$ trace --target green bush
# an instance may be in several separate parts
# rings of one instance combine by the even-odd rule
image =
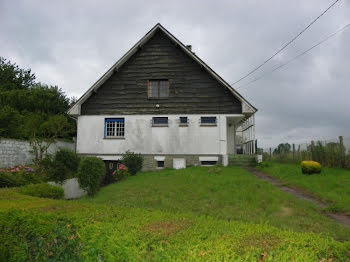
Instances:
[[[350,151],[345,157],[345,168],[350,169]]]
[[[8,173],[6,172],[1,172],[0,175],[0,188],[9,187],[14,187],[21,186],[26,184],[25,180],[20,175]]]
[[[0,188],[7,187],[13,187],[22,186],[28,184],[33,184],[40,183],[46,181],[44,176],[41,175],[32,168],[31,167],[23,166],[18,166],[16,167],[11,167],[4,169],[0,169]]]
[[[22,194],[36,197],[47,198],[58,199],[62,199],[64,195],[64,191],[61,187],[57,186],[54,186],[46,183],[43,183],[39,184],[34,184],[28,185],[18,188],[18,192]]]
[[[74,151],[67,149],[60,148],[53,156],[46,156],[41,162],[41,166],[43,170],[47,174],[50,179],[58,183],[63,183],[67,179],[74,177],[76,177],[76,172],[77,174],[80,159]]]
[[[106,171],[105,169],[105,165],[102,159],[95,157],[86,157],[81,159],[78,170],[78,181],[81,188],[87,191],[88,195],[92,196],[93,195],[97,193],[100,187],[101,183]]]
[[[301,163],[302,173],[305,174],[317,174],[321,173],[321,171],[322,167],[320,163],[313,161],[302,161]]]
[[[264,168],[271,167],[271,163],[266,161],[264,161],[259,163],[258,163],[257,167]]]
[[[79,162],[80,160],[77,154],[73,151],[68,149],[61,148],[55,153],[54,160],[55,162],[59,162],[65,165],[65,169],[66,168],[68,172],[76,173],[78,170]]]
[[[113,178],[114,182],[119,181],[131,175],[130,174],[130,173],[127,167],[123,164],[119,164],[118,168],[113,173]]]
[[[131,175],[134,175],[142,169],[143,162],[143,158],[141,154],[138,154],[133,152],[127,151],[124,155],[123,153],[122,162],[128,169]]]

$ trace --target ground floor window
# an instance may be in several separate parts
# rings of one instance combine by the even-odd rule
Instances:
[[[153,117],[152,120],[152,126],[168,126],[168,117]]]
[[[213,117],[211,116],[207,117],[201,117],[201,125],[217,125],[217,119],[214,115]]]
[[[188,124],[188,117],[180,117],[179,120],[180,126],[187,126]]]
[[[105,121],[105,137],[107,138],[111,138],[116,137],[116,138],[120,137],[124,137],[125,133],[125,122],[124,118],[106,118]]]

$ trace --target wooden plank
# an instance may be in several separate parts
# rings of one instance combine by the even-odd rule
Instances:
[[[241,113],[241,104],[239,100],[230,93],[197,64],[178,48],[167,38],[159,32],[135,54],[99,88],[98,92],[94,94],[83,103],[81,110],[82,114],[168,114],[187,113],[210,114],[220,113],[231,114]],[[168,99],[148,99],[148,81],[153,79],[168,79],[170,86]],[[160,105],[160,109],[155,107],[156,103]]]

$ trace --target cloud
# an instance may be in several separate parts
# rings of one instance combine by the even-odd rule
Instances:
[[[39,81],[61,87],[71,96],[79,96],[85,91],[117,60],[153,26],[158,22],[162,24],[185,44],[192,44],[194,51],[228,82],[232,83],[267,58],[300,31],[332,2],[327,0],[265,1],[252,0],[244,1],[148,1],[146,5],[145,1],[18,1],[0,1],[0,45],[1,55],[35,72]],[[238,91],[260,110],[256,117],[259,146],[268,147],[286,141],[298,143],[318,138],[335,138],[341,135],[347,136],[350,126],[348,113],[350,53],[350,29],[313,50],[308,54],[276,72]],[[244,84],[293,57],[349,22],[350,5],[348,1],[340,1],[285,51],[256,73],[234,87]]]

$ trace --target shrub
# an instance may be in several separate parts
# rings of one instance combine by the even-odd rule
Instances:
[[[41,166],[43,171],[47,174],[50,179],[58,183],[63,183],[66,179],[70,178],[75,177],[78,169],[80,159],[74,151],[67,149],[60,148],[53,157],[47,155],[41,162]]]
[[[96,194],[100,187],[103,178],[105,174],[105,165],[102,159],[95,157],[86,157],[81,159],[78,170],[78,181],[81,188],[87,191],[88,195],[92,196],[92,195]]]
[[[75,227],[70,220],[63,218],[57,219],[56,215],[34,211],[14,210],[10,210],[6,212],[0,212],[0,261],[83,261],[80,254],[81,246],[81,241],[77,234]]]
[[[128,168],[123,164],[119,164],[118,168],[113,173],[114,182],[115,181],[119,181],[129,176],[130,176],[130,174]]]
[[[28,185],[18,188],[18,192],[22,194],[36,197],[47,198],[58,199],[62,199],[64,195],[64,191],[61,187],[57,186],[54,186],[46,183],[43,183],[39,184],[32,184]]]
[[[123,164],[127,166],[131,175],[134,175],[142,169],[143,162],[143,158],[141,154],[138,154],[133,152],[127,151],[124,155],[123,153],[122,162]]]
[[[68,170],[68,172],[76,173],[78,169],[79,164],[79,160],[80,160],[77,154],[73,151],[68,149],[61,148],[55,153],[54,160],[55,162],[59,162],[64,164],[66,169]]]
[[[302,161],[301,163],[302,173],[304,174],[308,174],[321,173],[321,171],[322,167],[320,163],[313,161]]]
[[[26,183],[22,177],[16,174],[13,174],[5,172],[1,172],[0,175],[0,188],[9,187],[13,187],[25,185],[25,183]]]
[[[4,169],[0,169],[0,188],[7,187],[13,187],[22,186],[27,184],[31,184],[40,183],[46,180],[45,179],[45,178],[36,172],[33,168],[26,166],[18,166],[16,167],[11,167]]]
[[[259,163],[258,162],[257,167],[263,168],[266,168],[271,167],[271,163],[269,162],[264,161]]]
[[[350,151],[345,157],[345,168],[350,169]]]

